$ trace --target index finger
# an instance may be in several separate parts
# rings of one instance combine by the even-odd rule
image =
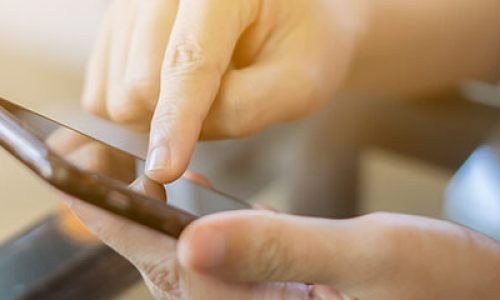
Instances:
[[[172,30],[165,56],[162,71],[160,97],[152,120],[148,159],[146,166],[147,175],[153,179],[162,182],[172,181],[180,176],[186,168],[200,134],[202,124],[207,115],[219,89],[221,79],[230,62],[236,44],[241,34],[256,18],[258,11],[258,1],[184,0],[180,2],[176,21]]]

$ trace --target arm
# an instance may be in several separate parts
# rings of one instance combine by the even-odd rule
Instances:
[[[500,0],[480,0],[476,1],[458,0],[434,0],[412,1],[390,0],[371,0],[369,5],[367,26],[364,37],[359,46],[359,51],[351,69],[351,74],[344,87],[345,92],[361,92],[369,94],[382,94],[399,95],[424,93],[454,88],[465,79],[494,80],[500,78]]]

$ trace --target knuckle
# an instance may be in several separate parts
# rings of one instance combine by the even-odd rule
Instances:
[[[148,287],[152,290],[153,294],[159,294],[167,293],[171,298],[168,299],[182,299],[180,291],[181,291],[180,282],[181,281],[179,268],[174,258],[167,258],[161,262],[143,263],[139,264],[138,267],[143,275],[143,276],[148,284]]]
[[[111,120],[117,123],[123,124],[127,124],[133,122],[135,118],[134,114],[132,109],[131,109],[125,105],[115,105],[109,109],[109,115]]]
[[[108,99],[108,111],[110,119],[118,123],[134,123],[142,121],[147,121],[149,117],[154,109],[155,102],[154,98],[155,92],[150,82],[131,82],[130,83],[126,83],[115,89]]]
[[[203,45],[193,39],[188,39],[190,38],[175,42],[167,51],[162,70],[164,76],[170,77],[173,76],[181,76],[194,73],[212,72],[216,72],[216,74],[222,74],[223,67],[214,62],[214,60],[210,59],[210,56]]]
[[[96,99],[93,97],[86,96],[83,100],[82,102],[82,106],[84,110],[98,116],[105,115],[106,113],[103,103],[104,103],[104,99]]]
[[[280,246],[278,242],[271,240],[269,240],[263,243],[263,248],[267,250],[261,252],[259,261],[266,262],[260,266],[261,269],[257,271],[261,276],[263,280],[271,280],[274,278],[278,278],[281,272],[279,271],[280,269],[279,260],[284,258],[280,255],[281,251]]]
[[[127,101],[140,103],[142,105],[146,105],[149,107],[156,104],[159,94],[159,80],[149,79],[142,79],[140,80],[126,81],[123,86],[123,90]]]
[[[258,257],[257,261],[261,262],[258,269],[256,271],[257,275],[264,280],[280,279],[281,280],[285,279],[291,275],[288,267],[292,265],[292,261],[290,254],[285,245],[280,237],[281,235],[278,228],[270,225],[269,227],[264,235],[265,237],[261,245],[261,249],[266,249],[263,251],[259,251]]]

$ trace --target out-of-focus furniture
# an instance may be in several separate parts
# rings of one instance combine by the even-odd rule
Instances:
[[[471,102],[456,94],[448,94],[418,101],[375,99],[340,99],[332,104],[329,109],[311,121],[300,147],[293,173],[291,198],[294,212],[330,217],[346,217],[358,214],[357,197],[359,178],[358,174],[360,153],[367,147],[375,146],[452,170],[457,170],[477,146],[483,143],[499,120],[500,111],[494,108]]]
[[[22,232],[0,246],[0,299],[10,300],[15,299],[75,299],[107,299],[114,298],[140,280],[140,275],[130,263],[87,233],[67,209],[61,208],[45,218],[33,227]]]

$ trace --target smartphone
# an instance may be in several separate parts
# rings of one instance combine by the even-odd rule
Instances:
[[[142,160],[129,154],[124,151],[105,144],[82,134],[45,117],[0,97],[0,145],[30,169],[43,180],[63,193],[91,204],[147,227],[177,238],[185,227],[198,217],[222,211],[244,209],[249,209],[251,205],[217,191],[198,184],[186,178],[182,178],[172,184],[161,186],[167,193],[167,201],[160,201],[148,195],[134,191],[128,187],[135,175],[139,175],[144,163]],[[82,160],[97,160],[88,168],[60,153],[49,140],[61,130],[69,131],[74,138],[84,140],[86,145],[90,143],[100,149],[105,149],[106,155],[94,156],[91,152]],[[123,176],[123,170],[119,170],[118,176],[105,172],[96,171],[95,164],[114,164],[118,167],[129,166],[132,176]],[[99,161],[106,159],[106,163]]]

